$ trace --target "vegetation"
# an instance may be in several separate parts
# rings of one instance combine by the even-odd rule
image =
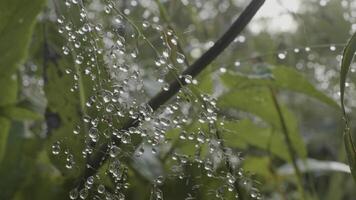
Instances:
[[[187,199],[269,199],[342,200],[355,198],[356,170],[355,117],[356,100],[355,80],[356,64],[353,60],[356,52],[356,3],[352,0],[295,0],[293,9],[279,0],[191,0],[170,1],[162,0],[68,0],[64,1],[52,0],[0,0],[0,199],[151,199]]]

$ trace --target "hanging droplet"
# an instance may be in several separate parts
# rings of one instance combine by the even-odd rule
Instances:
[[[284,51],[283,53],[279,53],[278,56],[279,59],[284,60],[286,58],[286,54]]]
[[[168,91],[170,87],[171,86],[167,83],[163,85],[162,88],[164,91]]]
[[[93,142],[97,142],[99,138],[99,132],[97,128],[93,127],[89,129],[89,136]]]
[[[84,188],[80,190],[79,195],[81,199],[86,199],[88,197],[88,193],[89,193],[87,188]]]
[[[54,155],[58,155],[59,154],[61,150],[60,143],[58,140],[57,142],[55,142],[52,146],[52,152]]]
[[[105,192],[105,186],[101,184],[97,187],[97,190],[100,195],[101,194]]]
[[[179,53],[177,53],[177,59],[176,59],[179,64],[183,64],[184,63],[185,57],[183,54]]]
[[[184,75],[184,79],[185,83],[190,84],[192,83],[193,79],[191,75]]]
[[[71,198],[73,200],[78,198],[79,194],[78,190],[79,189],[76,188],[72,189],[69,193],[70,200]]]
[[[113,158],[117,156],[118,156],[121,151],[122,150],[118,147],[114,145],[112,146],[111,146],[109,154],[111,155],[109,156]]]
[[[64,46],[62,47],[62,51],[64,55],[68,55],[70,51],[68,47]]]
[[[336,46],[335,45],[332,45],[328,48],[332,51],[335,51],[336,50]]]
[[[78,64],[82,64],[83,62],[83,58],[84,60],[83,56],[78,55],[75,60],[75,63]]]
[[[238,67],[242,64],[238,61],[235,61],[234,63],[235,67]]]
[[[227,69],[223,67],[222,67],[218,70],[222,73],[226,73]]]

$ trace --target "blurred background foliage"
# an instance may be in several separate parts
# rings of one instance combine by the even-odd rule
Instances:
[[[348,169],[342,138],[343,123],[339,105],[339,75],[342,50],[351,34],[356,31],[356,2],[352,0],[298,0],[288,1],[268,0],[264,6],[243,33],[197,78],[198,84],[189,87],[193,93],[206,93],[217,99],[219,131],[228,151],[238,153],[237,161],[254,183],[251,194],[240,199],[254,198],[254,190],[259,191],[264,199],[316,199],[331,200],[354,199],[356,195],[355,184]],[[74,6],[68,7],[64,1],[46,0],[23,1],[19,0],[0,0],[0,199],[69,199],[69,193],[78,183],[78,177],[86,167],[82,153],[85,143],[84,132],[88,131],[83,119],[84,115],[106,115],[86,107],[85,102],[95,93],[93,80],[102,79],[103,87],[108,89],[111,84],[109,77],[117,75],[107,70],[95,77],[85,76],[86,72],[79,69],[78,63],[87,62],[86,57],[79,61],[73,47],[68,47],[68,39],[61,32],[60,19],[70,17],[74,25],[80,13]],[[138,64],[144,72],[146,97],[139,97],[143,101],[152,96],[162,87],[156,80],[163,77],[153,66],[157,56],[150,45],[159,51],[164,50],[155,24],[160,24],[167,33],[173,30],[175,37],[165,36],[179,44],[172,52],[176,62],[193,63],[226,30],[247,4],[249,0],[175,0],[123,0],[118,3],[123,12],[130,11],[128,21],[133,33],[135,28],[144,33],[133,38],[125,35],[127,48],[139,55]],[[168,151],[162,150],[159,156],[150,156],[142,161],[137,160],[129,161],[129,186],[125,194],[128,199],[152,199],[152,183],[156,174],[168,172],[174,164]],[[198,179],[180,179],[177,171],[175,176],[167,179],[161,188],[165,199],[235,199],[227,191],[219,196],[219,187],[225,180],[212,180],[204,175]],[[193,120],[190,124],[177,129],[168,130],[166,134],[176,152],[193,157],[197,153],[193,142],[180,139],[182,129],[188,132],[199,129],[198,120]],[[352,64],[346,99],[347,111],[355,114],[356,102],[355,78],[356,65]],[[196,163],[184,169],[192,177],[201,175],[200,169]],[[110,19],[100,13],[96,17],[101,24],[109,23]],[[104,179],[104,186],[113,191],[111,179]],[[208,152],[206,144],[200,151],[202,158]],[[92,10],[105,8],[95,7],[96,0],[91,0]],[[84,40],[80,48],[93,45]],[[165,76],[164,80],[171,80],[175,77]],[[118,27],[117,32],[123,31],[124,27]],[[105,170],[100,170],[98,174],[105,174]],[[225,167],[217,166],[216,171]],[[103,67],[105,61],[98,64]],[[73,134],[76,130],[82,134]],[[94,199],[103,198],[94,195]],[[98,41],[100,47],[104,42]],[[136,151],[140,150],[137,144]]]

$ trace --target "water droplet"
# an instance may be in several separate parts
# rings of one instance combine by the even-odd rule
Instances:
[[[108,14],[111,12],[111,8],[109,6],[105,6],[105,13]]]
[[[235,67],[238,67],[242,64],[238,61],[235,61],[234,63]]]
[[[79,189],[76,188],[72,189],[69,193],[70,200],[71,198],[73,200],[78,198],[79,194],[78,190]]]
[[[109,104],[107,105],[105,110],[107,111],[105,112],[111,113],[115,108],[113,104]]]
[[[179,64],[183,64],[184,63],[185,57],[183,54],[179,53],[177,53],[177,61]]]
[[[89,193],[87,188],[84,188],[80,190],[79,195],[81,199],[86,199],[88,197],[88,193]]]
[[[63,45],[62,50],[64,55],[68,55],[70,51],[68,47],[64,46]]]
[[[110,157],[114,158],[114,157],[118,156],[121,151],[122,150],[118,147],[114,145],[112,147],[111,145],[110,152]]]
[[[278,56],[279,59],[284,60],[286,58],[286,54],[284,51],[283,53],[279,53]]]
[[[55,142],[52,146],[52,152],[54,155],[58,155],[59,154],[61,150],[60,143],[58,140],[57,142]]]
[[[186,84],[191,84],[193,80],[192,76],[190,75],[184,75],[184,80]]]
[[[83,58],[84,60],[83,56],[78,55],[75,60],[75,63],[78,64],[82,64],[83,62]]]
[[[170,87],[171,86],[167,83],[163,85],[162,88],[164,91],[168,91]]]
[[[100,195],[101,194],[105,192],[105,186],[101,184],[97,187],[97,190]]]
[[[227,69],[223,67],[222,67],[219,69],[221,73],[226,73]]]
[[[335,45],[332,45],[328,48],[332,51],[335,51],[336,50],[336,46]]]
[[[99,138],[99,132],[97,128],[93,127],[89,129],[89,136],[93,142],[97,142]]]

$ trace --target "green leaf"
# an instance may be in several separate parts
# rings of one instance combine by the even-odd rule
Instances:
[[[349,164],[350,166],[351,172],[355,181],[356,181],[356,148],[352,138],[350,129],[347,130],[346,129],[343,136],[344,138],[345,147]]]
[[[343,55],[341,64],[340,79],[340,99],[343,112],[345,113],[344,100],[345,87],[346,79],[348,73],[350,69],[350,66],[355,54],[356,50],[356,33],[355,33],[348,42],[343,52]]]
[[[6,150],[7,140],[9,132],[10,126],[10,121],[7,119],[1,116],[0,117],[0,164],[4,156]]]
[[[270,171],[271,159],[267,157],[253,157],[249,156],[245,158],[243,162],[243,166],[245,170],[250,172],[255,173],[263,177],[267,180],[273,180],[273,176]]]
[[[10,119],[15,120],[38,120],[43,119],[42,115],[33,111],[29,110],[28,109],[14,106],[9,106],[1,108],[0,109],[0,114]]]
[[[31,177],[30,174],[35,164],[35,160],[40,149],[42,149],[41,140],[38,138],[33,138],[25,137],[25,130],[23,122],[13,122],[11,127],[7,141],[6,150],[6,154],[4,155],[2,163],[0,165],[0,175],[1,179],[0,184],[0,199],[13,199],[14,195],[24,183],[25,180],[29,177]]]
[[[350,66],[353,59],[355,55],[356,49],[356,33],[355,33],[348,42],[344,50],[341,64],[340,79],[340,100],[345,122],[344,135],[344,141],[347,155],[351,171],[352,174],[355,181],[356,181],[356,147],[351,134],[351,129],[349,120],[346,114],[344,102],[345,85],[348,72],[350,70]]]
[[[18,94],[17,88],[18,86],[17,77],[15,74],[10,76],[1,76],[1,73],[0,75],[0,98],[0,106],[4,106],[8,105],[15,104],[17,99],[17,92]],[[1,43],[0,45],[1,47]]]
[[[266,127],[262,127],[257,125],[251,121],[246,119],[247,120],[235,121],[224,121],[224,131],[223,138],[227,146],[245,148],[247,144],[271,153],[276,156],[287,161],[291,161],[289,156],[287,147],[286,147],[282,133],[274,131],[272,128]]]
[[[271,67],[270,75],[258,76],[248,76],[237,73],[226,73],[220,77],[221,79],[226,86],[230,88],[235,89],[251,87],[256,86],[263,87],[270,86],[281,89],[288,90],[304,94],[311,97],[315,98],[324,103],[333,107],[338,108],[338,104],[332,99],[318,90],[299,72],[292,68],[283,66],[276,67]]]
[[[26,56],[34,25],[36,17],[41,10],[44,5],[46,1],[44,0],[22,1],[24,0],[2,0],[0,3],[0,77],[8,77],[12,75],[16,70],[19,64],[24,60]]]
[[[252,88],[237,90],[226,94],[220,97],[218,101],[218,106],[221,108],[233,108],[253,114],[259,117],[266,122],[276,129],[281,138],[285,137],[281,134],[282,126],[280,122],[278,113],[274,106],[273,100],[271,96],[270,92],[268,88],[260,87],[252,87]],[[306,157],[306,150],[305,145],[302,138],[299,134],[298,126],[297,121],[295,117],[285,106],[281,106],[281,108],[287,127],[289,135],[293,144],[293,148],[297,151],[298,155],[304,158]]]

